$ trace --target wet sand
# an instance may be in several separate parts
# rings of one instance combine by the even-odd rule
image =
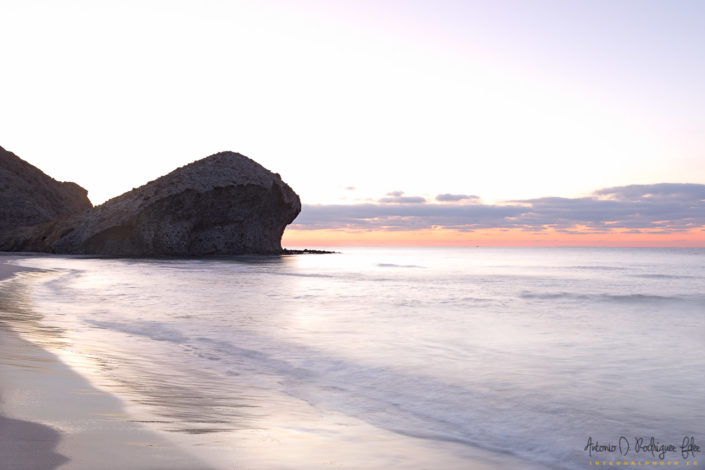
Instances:
[[[23,315],[22,311],[13,311],[13,298],[0,298],[0,460],[3,470],[46,470],[60,468],[75,470],[114,469],[207,469],[207,465],[184,452],[164,437],[145,428],[131,419],[118,398],[95,388],[84,378],[65,365],[54,355],[23,339],[5,323],[13,317]],[[6,264],[13,257],[1,256],[0,261],[0,282],[12,282],[11,277],[22,269]]]
[[[97,366],[102,374],[112,374],[115,363],[89,360],[93,355],[89,349],[73,355],[71,330],[50,325],[33,305],[32,284],[48,273],[41,271],[20,273],[17,278],[0,281],[0,413],[0,440],[12,436],[0,449],[0,468],[5,469],[130,470],[163,469],[200,470],[210,468],[226,470],[245,469],[404,468],[408,469],[437,468],[439,458],[443,468],[485,470],[504,468],[535,468],[518,459],[451,442],[435,442],[383,429],[344,413],[318,410],[307,401],[284,399],[287,405],[279,409],[276,404],[283,398],[272,393],[272,405],[255,426],[247,425],[217,433],[192,431],[201,429],[204,417],[191,415],[184,419],[179,416],[184,410],[202,412],[216,406],[221,412],[224,402],[238,408],[247,400],[233,394],[234,402],[224,401],[229,395],[220,390],[221,383],[210,384],[215,393],[202,393],[209,385],[197,381],[181,389],[152,389],[151,404],[175,411],[168,417],[175,423],[167,429],[158,425],[164,414],[150,415],[135,407],[135,395],[120,384],[105,385],[89,372]],[[161,356],[149,348],[143,354],[131,354],[124,359],[157,364],[152,373],[132,377],[133,385],[159,383]],[[1,269],[10,274],[18,269],[6,265]],[[174,372],[173,366],[160,370],[169,376]],[[0,263],[13,257],[0,253]],[[46,269],[53,269],[53,263],[48,263]],[[210,404],[203,397],[216,400]]]

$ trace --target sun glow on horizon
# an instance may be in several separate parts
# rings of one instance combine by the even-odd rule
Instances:
[[[486,229],[469,232],[447,229],[418,230],[414,231],[354,230],[337,229],[305,230],[287,229],[282,239],[282,247],[293,247],[396,246],[451,247],[495,246],[540,247],[579,247],[584,246],[601,247],[672,247],[705,248],[705,227],[682,232],[665,234],[653,230],[640,233],[629,233],[625,230],[615,230],[603,233],[586,232],[564,233],[549,229],[541,231],[527,231],[516,229]]]

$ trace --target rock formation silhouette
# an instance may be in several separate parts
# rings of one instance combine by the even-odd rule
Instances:
[[[16,228],[0,236],[0,250],[136,257],[169,256],[199,256],[261,253],[266,254],[282,253],[281,237],[286,226],[294,220],[301,208],[300,198],[281,178],[245,156],[231,152],[221,152],[177,169],[170,173],[91,209],[38,225]]]
[[[0,147],[0,232],[11,230],[18,227],[35,225],[90,209],[92,205],[87,196],[87,191],[75,183],[69,182],[60,182],[46,175],[42,171],[21,159],[14,154]]]

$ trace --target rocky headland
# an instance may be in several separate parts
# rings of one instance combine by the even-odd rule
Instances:
[[[0,239],[0,250],[135,257],[162,256],[195,256],[249,254],[282,254],[281,239],[285,227],[295,219],[301,209],[300,198],[281,178],[245,156],[231,152],[221,152],[177,169],[166,175],[95,207],[62,206],[65,211],[49,222],[41,218],[30,219],[37,222],[6,226],[3,217]],[[35,210],[42,212],[47,204],[42,199]],[[56,183],[82,189],[72,183]],[[27,203],[29,214],[32,203]],[[6,203],[0,198],[0,206]],[[4,176],[0,184],[5,184]]]
[[[87,191],[75,183],[57,181],[12,153],[0,147],[0,232],[7,232],[18,227],[35,225],[54,220],[58,218],[87,210],[93,207],[87,196]]]

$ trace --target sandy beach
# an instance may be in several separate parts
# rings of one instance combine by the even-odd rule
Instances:
[[[229,382],[221,377],[209,383],[210,374],[199,368],[182,377],[189,366],[187,359],[168,366],[172,352],[161,353],[151,347],[169,345],[168,331],[151,325],[149,330],[161,334],[158,341],[139,354],[110,359],[104,352],[89,347],[74,355],[73,327],[52,325],[44,316],[51,312],[61,316],[61,305],[55,303],[51,310],[40,308],[31,286],[54,275],[46,272],[57,266],[66,273],[66,259],[54,258],[41,269],[22,269],[7,263],[20,258],[24,264],[37,265],[29,257],[0,255],[3,279],[0,283],[0,465],[3,470],[40,469],[92,470],[221,469],[401,468],[408,469],[433,468],[440,458],[444,468],[465,469],[470,461],[474,470],[504,468],[498,461],[515,461],[510,457],[451,442],[432,442],[382,429],[348,414],[319,408],[307,402],[276,394],[267,374],[258,370],[254,376],[237,375],[238,381]],[[70,295],[71,311],[90,300]],[[95,377],[123,377],[107,388]],[[132,362],[140,367],[133,373],[121,376],[121,368]],[[51,297],[67,296],[71,292],[62,285]],[[261,413],[257,422],[251,420],[248,409]],[[113,271],[108,282],[121,285]],[[102,306],[90,304],[91,312],[100,312]],[[238,373],[247,374],[247,366],[239,366]],[[148,413],[139,403],[148,403]]]
[[[162,437],[131,421],[118,398],[98,390],[54,356],[41,348],[24,340],[6,324],[10,316],[23,314],[16,309],[23,299],[4,296],[0,301],[0,460],[3,470],[96,469],[206,469],[207,465],[184,453]],[[12,276],[23,270],[6,263],[14,257],[3,256],[0,260],[0,282],[12,282]],[[17,297],[23,296],[23,292],[17,292]]]
[[[9,469],[35,468],[40,469],[53,469],[68,461],[66,457],[54,451],[60,439],[60,434],[50,427],[38,423],[9,418],[4,415],[7,406],[4,398],[10,388],[5,380],[6,374],[11,366],[10,351],[11,344],[16,345],[19,339],[0,324],[0,351],[2,351],[2,361],[0,365],[0,374],[3,379],[0,383],[0,413],[0,457],[5,467]],[[4,260],[0,260],[0,282],[11,277],[20,269],[14,266],[6,264]],[[17,351],[18,356],[23,353]]]
[[[692,372],[703,368],[701,332],[705,285],[704,250],[634,249],[352,249],[345,256],[249,257],[234,259],[117,259],[74,256],[0,255],[6,277],[0,284],[0,469],[258,469],[295,470],[330,469],[584,469],[591,461],[584,449],[588,438],[610,441],[615,436],[653,436],[671,445],[690,435],[699,441],[704,417],[698,402],[704,378]],[[614,327],[598,336],[584,334],[583,320],[598,315]],[[669,324],[657,338],[642,327],[646,315],[653,324]],[[662,386],[663,379],[683,385],[679,390]],[[593,397],[604,397],[605,408],[595,408]],[[679,459],[684,467],[700,456]],[[30,269],[18,273],[13,264]]]

